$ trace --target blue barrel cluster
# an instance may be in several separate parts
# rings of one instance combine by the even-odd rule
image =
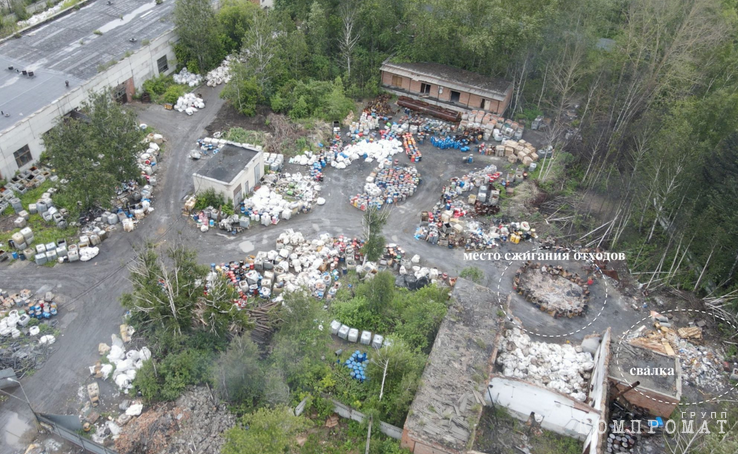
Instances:
[[[349,359],[344,362],[344,365],[351,370],[350,374],[351,378],[355,379],[363,383],[366,380],[368,380],[365,373],[366,371],[367,353],[363,353],[358,350],[353,353]]]
[[[40,302],[39,304],[28,307],[27,313],[30,318],[36,318],[40,320],[44,319],[48,319],[58,314],[57,308],[57,304],[54,302],[49,303],[47,302]]]
[[[455,149],[459,150],[463,152],[468,152],[470,149],[469,144],[469,140],[465,139],[457,140],[451,137],[439,138],[432,136],[431,139],[431,144],[436,147],[442,149]]]

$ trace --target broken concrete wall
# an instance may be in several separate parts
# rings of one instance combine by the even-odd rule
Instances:
[[[595,367],[593,371],[588,399],[589,405],[599,412],[600,416],[597,423],[586,439],[584,444],[585,448],[583,452],[591,454],[597,454],[602,452],[602,446],[604,438],[598,429],[599,421],[607,421],[608,405],[608,391],[609,387],[608,376],[609,364],[611,356],[610,348],[611,336],[611,330],[609,327],[601,337],[601,341],[597,349],[594,354]]]
[[[511,415],[523,421],[527,421],[532,411],[540,418],[542,415],[541,428],[548,430],[583,441],[588,437],[593,428],[596,430],[600,415],[598,411],[573,399],[561,394],[520,380],[498,376],[493,376],[490,381],[488,392],[485,399],[505,408]]]
[[[657,391],[646,388],[640,387],[625,393],[622,397],[633,405],[647,409],[652,415],[667,418],[671,415],[679,404],[680,400],[672,396],[660,393]],[[629,385],[619,382],[614,384],[613,392],[619,392],[627,389]]]

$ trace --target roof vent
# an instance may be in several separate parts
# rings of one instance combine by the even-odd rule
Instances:
[[[34,77],[34,71],[29,71],[28,74],[29,77]]]
[[[14,70],[14,66],[9,66],[8,69],[9,70],[11,71]]]
[[[25,76],[29,75],[27,74],[29,73],[25,70],[22,70],[22,74]]]

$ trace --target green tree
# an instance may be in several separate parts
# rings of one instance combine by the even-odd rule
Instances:
[[[243,39],[249,29],[253,23],[252,19],[259,6],[248,0],[225,0],[221,4],[216,14],[216,16],[222,35],[222,40],[225,52],[228,54],[240,52],[243,45]]]
[[[364,297],[367,302],[367,307],[373,314],[380,314],[387,310],[391,304],[393,300],[395,289],[394,280],[394,276],[390,271],[385,271],[376,274],[372,279],[358,287],[356,293],[358,297]]]
[[[265,375],[262,369],[258,347],[248,336],[240,336],[232,339],[227,350],[220,355],[214,368],[214,381],[217,392],[222,399],[237,405],[241,408],[249,410],[256,407],[261,400],[264,393],[264,385]]]
[[[328,34],[329,26],[328,22],[329,18],[320,2],[316,0],[311,3],[307,24],[307,37],[310,47],[315,54],[324,55],[328,49],[328,42],[329,38]]]
[[[257,83],[255,77],[248,75],[246,66],[240,64],[232,64],[232,75],[231,79],[225,86],[220,95],[224,99],[225,99],[239,112],[247,116],[254,116],[256,113],[256,107],[261,97],[261,89]]]
[[[383,228],[386,224],[390,213],[389,209],[382,211],[373,206],[368,206],[362,219],[364,241],[365,241],[362,251],[365,257],[365,261],[376,261],[380,258],[384,251],[385,239],[381,234]]]
[[[272,409],[262,408],[244,416],[241,421],[241,426],[230,429],[225,433],[226,442],[222,450],[223,454],[259,453],[264,454],[283,454],[296,447],[296,435],[310,426],[308,419],[295,416],[285,407],[280,406]]]
[[[178,60],[188,66],[191,61],[196,64],[196,72],[206,72],[219,64],[223,57],[223,50],[218,23],[212,4],[209,0],[177,0],[174,11],[174,18],[175,30],[179,39],[177,46],[179,51]]]
[[[310,114],[307,102],[306,103],[305,97],[301,96],[289,111],[289,117],[294,120],[298,119],[307,118]]]
[[[135,179],[141,175],[137,163],[137,155],[143,148],[142,141],[145,135],[138,127],[138,122],[135,114],[114,101],[109,91],[105,90],[91,95],[79,109],[83,114],[83,118],[60,117],[56,126],[45,135],[43,140],[52,165],[60,177],[69,180],[68,192],[80,203],[82,210],[97,206],[109,207],[117,186],[123,181]]]

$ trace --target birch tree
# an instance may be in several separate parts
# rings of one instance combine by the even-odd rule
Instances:
[[[351,77],[351,70],[352,60],[356,46],[361,38],[358,22],[358,7],[348,0],[340,6],[341,30],[339,41],[339,46],[342,58],[345,64],[347,75],[349,81]]]

